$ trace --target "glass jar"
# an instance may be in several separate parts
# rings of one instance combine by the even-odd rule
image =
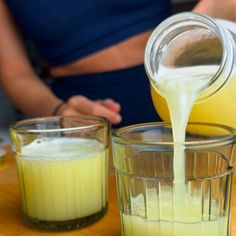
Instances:
[[[235,63],[236,47],[235,43],[236,37],[236,24],[227,21],[214,19],[204,15],[190,12],[192,13],[183,13],[174,15],[167,19],[154,30],[147,43],[145,54],[145,68],[151,84],[151,91],[152,97],[156,110],[163,120],[170,121],[167,105],[162,92],[158,84],[158,79],[163,76],[176,78],[178,75],[184,78],[199,79],[203,77],[208,80],[207,86],[200,92],[197,101],[192,110],[189,120],[225,124],[236,127],[236,80]]]

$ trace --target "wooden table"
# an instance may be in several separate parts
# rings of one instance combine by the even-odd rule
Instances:
[[[4,163],[0,165],[0,236],[20,236],[51,235],[71,236],[75,235],[82,236],[120,236],[120,224],[116,192],[114,172],[111,163],[109,169],[109,208],[108,212],[101,220],[94,224],[85,228],[71,231],[63,232],[44,232],[29,228],[22,222],[20,200],[20,196],[18,183],[16,169],[15,161],[12,153],[9,147],[6,147],[7,154]],[[236,200],[233,204],[232,233],[231,236],[236,236]],[[236,193],[236,180],[235,182],[233,191],[234,197]]]

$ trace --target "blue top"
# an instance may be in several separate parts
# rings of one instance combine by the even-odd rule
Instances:
[[[16,20],[18,25],[24,33],[34,41],[38,49],[40,55],[47,60],[50,65],[55,66],[66,64],[104,48],[114,44],[122,40],[139,33],[155,27],[169,15],[170,5],[170,0],[66,0],[6,0],[6,2]]]

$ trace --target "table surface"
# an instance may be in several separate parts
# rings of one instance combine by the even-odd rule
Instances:
[[[11,151],[9,147],[5,147],[7,154],[4,163],[0,164],[0,236],[21,236],[25,235],[29,236],[36,235],[60,235],[65,236],[69,235],[71,236],[75,235],[84,236],[121,236],[119,215],[116,191],[114,171],[110,160],[109,173],[109,208],[107,214],[100,220],[96,223],[84,228],[65,232],[48,232],[40,231],[28,227],[23,223],[21,215],[20,195],[17,177],[16,167],[15,160]],[[232,232],[231,236],[236,236],[236,201],[233,201],[232,212]],[[236,193],[236,181],[234,181],[233,192],[234,197]]]

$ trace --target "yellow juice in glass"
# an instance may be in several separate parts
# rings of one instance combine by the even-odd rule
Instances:
[[[124,235],[133,236],[142,236],[146,235],[151,236],[158,236],[156,235],[165,236],[171,236],[175,235],[180,236],[200,236],[198,235],[205,236],[227,236],[226,231],[227,225],[227,221],[226,217],[221,217],[220,219],[213,221],[205,221],[197,223],[176,223],[165,221],[148,221],[142,218],[137,216],[133,216],[123,215]]]
[[[131,199],[132,216],[121,212],[121,216],[123,228],[123,235],[132,236],[142,236],[146,235],[150,236],[154,236],[158,235],[163,236],[200,236],[227,236],[227,216],[218,217],[218,213],[219,207],[217,202],[213,200],[210,202],[211,206],[211,215],[207,212],[202,212],[202,198],[200,192],[191,197],[187,211],[183,208],[177,215],[181,215],[183,217],[182,222],[173,219],[173,209],[171,205],[172,199],[172,194],[171,189],[163,188],[160,195],[158,196],[157,195],[156,189],[147,189],[147,196],[145,199],[143,195],[139,195]],[[182,195],[183,203],[187,196],[183,193]],[[158,202],[158,198],[163,199]]]
[[[22,194],[23,210],[26,217],[32,219],[49,222],[62,222],[85,218],[97,214],[102,214],[107,210],[107,149],[105,149],[103,144],[94,139],[76,138],[47,138],[45,139],[37,139],[22,148],[22,152],[17,155],[17,164],[21,190]]]

